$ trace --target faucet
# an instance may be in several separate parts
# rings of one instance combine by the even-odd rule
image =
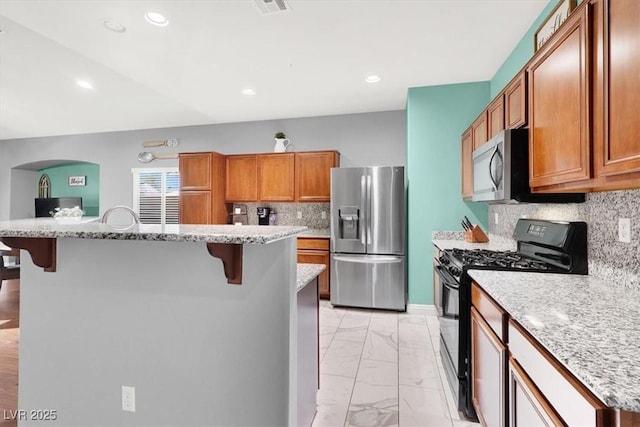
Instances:
[[[132,208],[125,206],[115,206],[106,210],[101,219],[100,220],[101,223],[107,223],[108,218],[111,213],[117,210],[124,210],[130,213],[133,218],[134,222],[134,223],[130,225],[139,224],[140,224],[140,220],[139,216]]]

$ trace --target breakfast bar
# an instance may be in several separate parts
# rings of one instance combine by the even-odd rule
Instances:
[[[55,410],[55,420],[21,419],[19,426],[38,425],[88,426],[93,425],[255,425],[274,426],[297,425],[297,324],[296,235],[307,227],[272,227],[212,225],[135,225],[123,230],[99,222],[65,224],[48,218],[0,222],[0,240],[8,246],[22,248],[19,409],[28,412],[34,410]]]

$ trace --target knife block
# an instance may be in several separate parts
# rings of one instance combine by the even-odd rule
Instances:
[[[479,226],[473,225],[472,229],[468,231],[465,231],[465,241],[473,243],[485,243],[489,241],[488,237]]]

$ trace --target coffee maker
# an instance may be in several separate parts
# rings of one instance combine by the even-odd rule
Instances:
[[[271,209],[268,207],[257,207],[258,223],[260,225],[269,225],[269,218]]]

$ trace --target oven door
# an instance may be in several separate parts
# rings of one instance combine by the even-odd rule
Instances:
[[[459,284],[455,278],[446,270],[446,268],[440,265],[437,269],[440,279],[440,290],[441,310],[442,316],[440,319],[440,333],[449,361],[452,365],[456,376],[458,376],[459,368],[458,364],[459,352]],[[442,363],[447,363],[444,359]]]

